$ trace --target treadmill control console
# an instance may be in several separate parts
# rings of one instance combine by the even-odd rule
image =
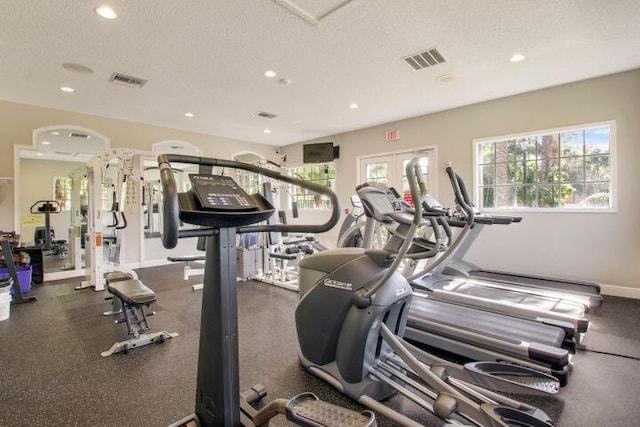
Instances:
[[[259,207],[251,196],[249,196],[230,176],[200,174],[190,174],[189,176],[193,189],[202,208],[206,210],[225,211],[254,211],[259,209]]]

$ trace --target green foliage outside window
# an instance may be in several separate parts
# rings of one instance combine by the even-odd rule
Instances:
[[[289,169],[289,174],[301,179],[328,187],[335,191],[335,184],[336,172],[334,163],[324,163],[326,164],[306,165]],[[296,186],[291,186],[289,190],[291,201],[296,201],[299,209],[330,209],[331,205],[328,198],[325,196],[317,194]]]
[[[611,206],[610,126],[602,126],[594,128],[590,128],[521,137],[511,139],[482,142],[477,145],[478,173],[479,177],[478,186],[482,207],[487,208],[547,208],[552,207],[607,208]]]

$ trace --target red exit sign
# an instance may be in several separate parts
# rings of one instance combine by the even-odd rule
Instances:
[[[386,141],[389,142],[399,140],[399,131],[397,130],[386,131]]]

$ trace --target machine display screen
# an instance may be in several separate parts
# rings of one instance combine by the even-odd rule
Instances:
[[[189,175],[193,190],[194,190],[202,207],[206,209],[243,211],[256,210],[258,207],[252,197],[247,194],[231,177],[218,175],[194,174]]]

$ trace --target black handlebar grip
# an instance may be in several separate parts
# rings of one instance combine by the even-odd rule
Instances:
[[[159,155],[158,160],[160,174],[160,178],[162,186],[162,202],[161,219],[162,225],[161,240],[164,247],[170,249],[174,248],[177,244],[178,239],[179,223],[178,192],[174,175],[166,155]]]

